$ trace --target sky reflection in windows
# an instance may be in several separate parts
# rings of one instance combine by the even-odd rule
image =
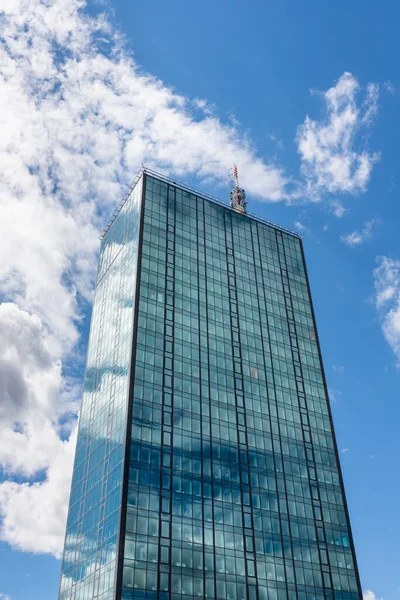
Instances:
[[[59,600],[110,600],[114,598],[117,546],[118,540],[125,438],[125,430],[132,343],[133,311],[136,281],[139,233],[139,217],[142,194],[142,180],[140,179],[112,226],[102,240],[88,349],[85,379],[71,492],[59,596]]]
[[[284,600],[360,599],[329,414],[300,242],[297,238],[225,208],[147,175],[141,269],[131,446],[122,598],[177,599],[182,597],[239,600]]]

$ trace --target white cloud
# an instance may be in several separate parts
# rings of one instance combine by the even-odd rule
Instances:
[[[0,593],[0,600],[12,600],[10,596],[5,594]]]
[[[311,232],[311,230],[309,228],[299,221],[296,221],[294,224],[295,229],[302,233],[303,234],[310,234]]]
[[[391,347],[396,356],[398,362],[400,365],[400,260],[396,260],[385,256],[377,256],[377,266],[374,271],[375,289],[376,293],[375,297],[375,301],[378,312],[383,333],[385,338]]]
[[[386,91],[392,95],[395,95],[396,92],[393,83],[389,80],[388,80],[384,82],[384,87]]]
[[[59,344],[45,326],[40,318],[25,311],[13,303],[2,303],[0,307],[0,386],[1,392],[0,417],[0,463],[8,480],[0,483],[0,515],[2,519],[0,530],[0,538],[24,550],[51,552],[59,556],[65,521],[67,500],[69,495],[70,476],[75,443],[74,436],[63,442],[60,437],[61,433],[68,434],[75,421],[69,422],[68,415],[77,411],[76,394],[70,394],[67,381],[62,377]],[[16,483],[12,478],[17,474],[28,479],[26,483]],[[46,472],[45,481],[35,482],[35,477],[41,471]],[[58,423],[61,416],[67,421],[62,429]]]
[[[374,593],[373,591],[369,590],[365,590],[363,593],[363,600],[383,600],[383,598],[378,599],[378,598]]]
[[[366,97],[363,104],[363,108],[362,121],[367,124],[371,124],[378,113],[379,87],[378,85],[373,83],[368,83],[366,90]]]
[[[317,199],[321,193],[356,193],[365,191],[370,178],[373,165],[378,159],[378,155],[369,153],[366,149],[363,149],[358,141],[358,135],[363,127],[368,126],[376,114],[379,91],[375,84],[368,84],[364,102],[360,109],[356,99],[360,86],[352,74],[346,72],[341,76],[336,85],[323,93],[325,104],[325,118],[321,121],[313,120],[308,116],[297,132],[298,150],[302,160],[302,167],[307,183],[309,194]]]
[[[344,207],[342,203],[336,200],[332,202],[331,202],[330,206],[333,213],[337,218],[340,218],[344,216],[344,214],[349,210]]]
[[[274,134],[269,134],[268,133],[267,138],[275,144],[279,150],[283,150],[285,146],[283,141],[281,138],[279,133],[272,133]]]
[[[341,391],[337,390],[338,389],[329,388],[328,391],[329,398],[331,402],[337,402],[339,399],[341,395]]]
[[[372,237],[372,230],[375,225],[380,223],[380,219],[374,218],[369,221],[365,222],[361,230],[356,230],[349,234],[345,234],[341,236],[341,240],[347,245],[352,246],[358,246],[360,245]]]
[[[60,559],[65,530],[65,519],[69,495],[73,459],[75,447],[76,433],[76,428],[69,440],[63,442],[59,439],[53,443],[51,450],[52,454],[48,456],[48,463],[46,471],[46,479],[42,482],[27,482],[22,484],[11,481],[7,481],[0,485],[0,513],[3,517],[1,532],[2,537],[15,547],[26,551],[51,553]]]
[[[20,308],[14,303],[1,303],[0,308],[0,388],[2,392],[0,408],[0,464],[6,472],[22,474],[31,477],[38,471],[48,467],[61,443],[59,436],[60,430],[58,424],[60,417],[76,412],[77,406],[76,392],[70,390],[67,379],[62,377],[59,344],[46,328],[40,318]],[[68,418],[66,425],[68,433]]]

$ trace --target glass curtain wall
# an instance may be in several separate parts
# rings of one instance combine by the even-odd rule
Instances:
[[[104,237],[101,244],[94,305],[93,309],[77,444],[70,500],[59,596],[59,600],[113,600],[115,596],[116,560],[122,497],[122,487],[125,446],[135,293],[138,254],[140,210],[142,194],[142,177]]]
[[[300,238],[226,208],[171,184],[146,175],[138,321],[134,375],[128,492],[123,566],[122,599],[170,600],[204,598],[227,600],[361,600],[350,530]]]

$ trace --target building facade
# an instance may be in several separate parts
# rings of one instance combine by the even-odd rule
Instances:
[[[240,213],[206,196],[145,169],[102,240],[68,519],[59,600],[174,600],[203,598],[223,600],[361,600],[362,597],[301,239],[295,234],[256,217]]]

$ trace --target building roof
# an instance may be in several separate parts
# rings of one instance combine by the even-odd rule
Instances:
[[[119,212],[126,201],[129,197],[132,191],[143,174],[147,174],[154,178],[166,183],[177,187],[182,190],[208,200],[225,208],[230,210],[236,214],[236,211],[231,207],[229,203],[223,201],[207,193],[198,190],[188,185],[178,181],[174,178],[164,175],[152,169],[143,166],[133,181],[118,208],[113,215],[109,223],[100,237],[101,240],[110,228]],[[272,227],[280,231],[301,239],[301,234],[294,230],[292,230],[274,222],[252,213],[246,212],[243,216],[257,221]]]

